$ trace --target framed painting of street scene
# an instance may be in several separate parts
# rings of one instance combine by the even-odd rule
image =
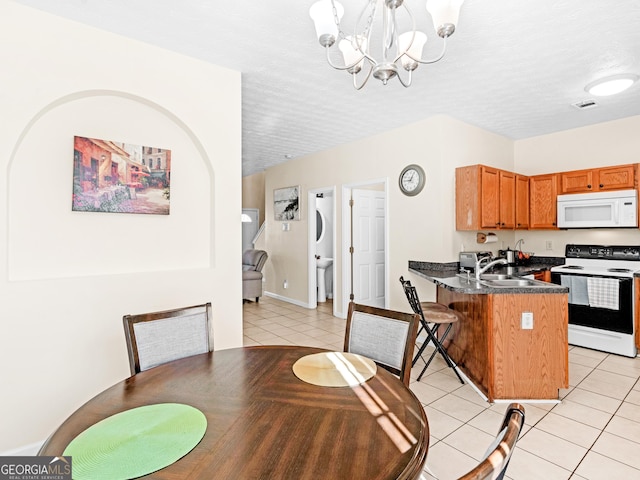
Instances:
[[[73,196],[72,211],[123,213],[169,215],[170,208],[171,151],[166,149],[99,139],[75,136],[74,141],[73,176]]]
[[[275,220],[279,221],[296,220],[300,220],[299,199],[299,189],[298,185],[293,187],[288,187],[274,190],[274,206]]]

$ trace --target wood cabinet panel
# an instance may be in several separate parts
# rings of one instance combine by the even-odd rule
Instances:
[[[493,296],[492,309],[493,359],[494,394],[495,398],[557,398],[559,388],[568,388],[568,358],[567,335],[568,313],[566,295],[544,295],[502,294]],[[520,319],[522,312],[532,312],[534,316],[533,329],[529,330],[522,329]]]
[[[583,170],[579,170],[560,173],[560,179],[561,186],[560,191],[562,194],[583,193],[611,190],[630,189],[635,188],[636,180],[636,165],[635,164],[624,165]]]
[[[490,310],[488,295],[471,295],[461,294],[439,287],[437,291],[437,302],[455,310],[461,314],[458,322],[454,323],[453,329],[448,336],[451,340],[447,347],[447,351],[456,364],[463,368],[466,375],[488,398],[490,394],[486,386],[493,384],[492,372],[489,366],[492,362],[491,336],[485,312]]]
[[[558,177],[555,173],[530,177],[530,208],[529,229],[553,229],[557,228],[557,206],[558,184]]]
[[[499,173],[499,216],[500,228],[507,229],[515,229],[515,203],[516,181],[516,175],[511,172],[501,170]]]
[[[523,175],[515,174],[515,229],[529,229],[530,200],[529,177]]]
[[[482,165],[475,165],[456,169],[456,230],[501,229],[515,229],[515,190],[516,186],[514,173]]]
[[[561,188],[561,193],[565,194],[589,192],[594,190],[594,182],[593,178],[594,174],[593,170],[579,170],[581,171],[564,172],[560,174]]]
[[[481,219],[481,228],[489,228],[496,229],[500,224],[500,199],[499,195],[500,189],[500,172],[498,169],[482,166],[480,170],[481,190],[481,199],[480,203]]]
[[[476,386],[492,401],[496,399],[557,399],[558,388],[568,388],[568,340],[567,335],[568,311],[566,294],[518,294],[472,295],[454,292],[439,286],[437,292],[437,301],[459,312],[460,320],[455,323],[448,350],[450,356]],[[533,312],[535,326],[530,330],[521,329],[521,312]]]
[[[546,282],[551,283],[551,271],[549,270],[542,270],[544,271],[535,272],[534,275],[534,279],[537,280]]]
[[[456,189],[455,193],[456,209],[456,230],[475,230],[480,228],[480,205],[481,201],[480,196],[481,189],[480,182],[480,169],[476,166],[456,168]]]
[[[598,189],[602,191],[606,190],[627,189],[631,189],[635,188],[635,165],[625,165],[613,167],[597,169],[597,181]]]

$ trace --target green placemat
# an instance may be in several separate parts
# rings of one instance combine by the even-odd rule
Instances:
[[[164,468],[183,457],[195,447],[203,437],[207,427],[207,419],[201,411],[191,406],[180,404],[167,403],[139,407],[113,415],[93,425],[81,433],[68,445],[63,454],[72,456],[72,475],[75,480],[115,480],[136,478]]]

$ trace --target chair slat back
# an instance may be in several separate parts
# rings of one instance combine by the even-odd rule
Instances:
[[[347,352],[359,354],[372,359],[381,367],[386,369],[399,376],[402,381],[408,386],[410,378],[411,361],[419,319],[417,315],[355,304],[351,301],[349,308],[344,349]]]
[[[523,406],[516,403],[511,403],[507,409],[500,431],[493,442],[489,447],[481,463],[471,471],[457,480],[501,480],[504,478],[510,459],[523,426],[525,417],[525,411]]]
[[[418,314],[422,317],[424,315],[422,310],[416,288],[412,286],[410,280],[405,280],[401,275],[400,280],[403,287],[405,294],[410,305],[414,313]]]
[[[174,360],[210,351],[211,347],[210,335],[211,303],[207,304],[165,311],[134,315],[124,315],[123,320],[132,375]]]

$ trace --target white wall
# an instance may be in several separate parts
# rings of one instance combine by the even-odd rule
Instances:
[[[0,94],[0,186],[0,370],[2,379],[0,453],[44,440],[70,413],[99,392],[129,375],[122,323],[123,314],[165,309],[212,301],[214,314],[214,342],[216,350],[242,345],[240,252],[241,248],[241,191],[240,74],[59,18],[4,0],[0,0],[0,57],[4,66]],[[172,149],[171,215],[167,216],[71,212],[73,136],[78,135]]]
[[[436,116],[414,124],[272,167],[266,171],[266,222],[265,249],[269,252],[270,260],[265,267],[266,291],[301,304],[306,304],[308,292],[308,256],[314,253],[307,251],[307,191],[329,185],[337,185],[335,201],[337,214],[335,221],[338,246],[342,245],[342,186],[346,184],[387,181],[388,189],[389,267],[388,271],[390,308],[406,309],[406,299],[398,281],[400,275],[407,275],[408,260],[421,260],[443,262],[456,261],[462,243],[469,250],[476,249],[475,233],[455,232],[455,167],[480,163],[507,169],[513,169],[513,141],[445,116]],[[290,222],[290,231],[282,231],[281,222],[273,221],[273,189],[293,185],[301,185],[301,221]],[[398,176],[403,168],[412,162],[421,165],[427,174],[425,190],[415,197],[403,196],[398,187]],[[341,253],[337,251],[334,255],[337,283],[334,287],[334,302],[341,306],[342,271],[343,267]],[[418,286],[422,300],[434,299],[435,293],[433,285],[416,277],[410,276]],[[287,289],[282,288],[285,278],[288,285]],[[502,235],[509,239],[513,237],[511,233]]]
[[[516,141],[514,147],[514,170],[525,175],[531,175],[635,163],[640,163],[640,115],[628,118]],[[564,256],[564,248],[567,243],[584,244],[601,244],[640,245],[640,229],[579,229],[558,231],[528,231],[516,232],[516,237],[525,239],[524,251],[534,251],[537,255]],[[546,241],[551,241],[553,246],[552,250],[546,250]]]
[[[529,175],[639,162],[640,142],[640,116],[518,141],[513,141],[445,116],[438,116],[404,127],[273,167],[266,171],[266,226],[265,247],[270,253],[271,263],[265,266],[266,290],[300,304],[306,303],[307,288],[306,207],[301,204],[301,222],[290,222],[291,230],[283,233],[280,223],[272,221],[272,189],[292,185],[301,185],[301,202],[306,200],[306,191],[330,184],[338,185],[336,199],[337,211],[336,226],[338,245],[342,244],[342,185],[371,180],[387,179],[389,187],[390,264],[389,269],[391,308],[404,309],[406,301],[399,288],[395,288],[399,275],[407,275],[407,260],[419,260],[441,262],[456,262],[459,250],[490,250],[495,254],[499,248],[513,247],[518,239],[524,238],[523,249],[544,256],[563,256],[566,243],[624,244],[640,244],[640,229],[606,229],[555,231],[497,231],[498,242],[489,245],[476,243],[476,232],[456,232],[455,227],[455,169],[460,166],[482,164]],[[402,196],[397,187],[397,175],[408,163],[417,163],[425,169],[428,180],[424,191],[414,198]],[[433,299],[436,289],[428,282],[410,275],[423,300]],[[341,305],[342,257],[337,251],[334,255],[334,265],[338,270],[334,301]],[[546,251],[546,243],[549,239],[554,247]],[[284,278],[288,284],[288,289],[283,289]]]

